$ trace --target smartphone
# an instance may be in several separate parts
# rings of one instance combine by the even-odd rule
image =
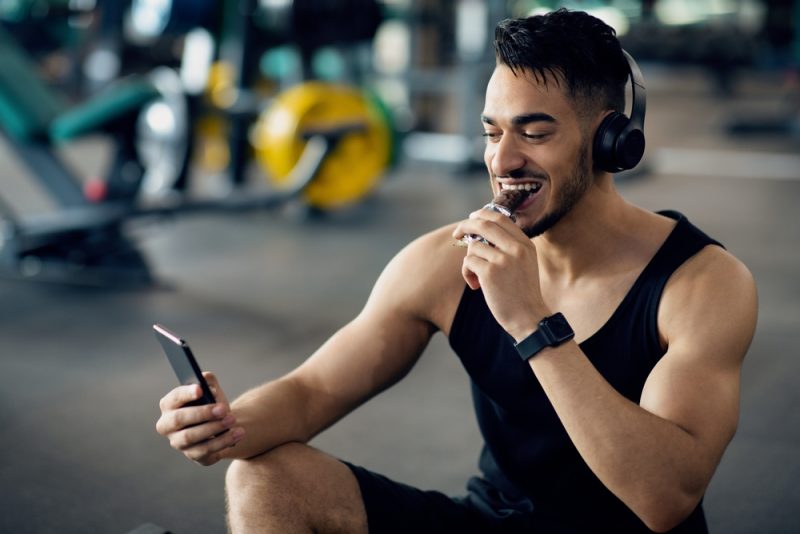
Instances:
[[[202,397],[194,401],[189,402],[184,406],[196,406],[214,403],[215,399],[187,342],[161,325],[154,323],[153,328],[157,339],[161,345],[180,383],[184,385],[199,384],[203,393]]]

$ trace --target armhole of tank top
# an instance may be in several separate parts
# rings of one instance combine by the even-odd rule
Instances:
[[[646,320],[647,336],[657,349],[661,358],[668,348],[662,345],[660,331],[658,327],[658,319],[662,299],[666,287],[673,275],[688,261],[708,246],[718,246],[724,249],[722,244],[710,237],[695,226],[684,216],[677,212],[670,212],[680,216],[676,225],[676,230],[672,246],[680,246],[681,258],[677,263],[667,266],[668,274],[659,279],[651,297],[655,301],[654,305],[649,307],[649,314]]]

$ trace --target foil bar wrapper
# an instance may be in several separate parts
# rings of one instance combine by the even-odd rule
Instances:
[[[513,189],[503,189],[487,204],[482,208],[498,212],[510,218],[515,222],[514,212],[526,196],[526,192]],[[455,243],[457,246],[466,247],[471,243],[476,241],[485,244],[491,244],[484,237],[474,234],[467,234]]]

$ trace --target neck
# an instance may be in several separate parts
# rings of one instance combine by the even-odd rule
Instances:
[[[626,202],[619,194],[614,185],[612,175],[604,172],[587,191],[578,203],[554,227],[534,239],[541,269],[566,282],[575,280],[593,270],[603,269],[620,254],[625,254],[624,246],[630,246],[630,235],[636,228],[637,220],[644,215],[643,211]]]

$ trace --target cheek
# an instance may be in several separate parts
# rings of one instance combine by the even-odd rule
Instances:
[[[540,164],[545,171],[551,176],[562,178],[571,176],[575,167],[581,160],[583,145],[576,147],[565,147],[560,150],[555,150],[547,153],[543,153],[539,159]]]

